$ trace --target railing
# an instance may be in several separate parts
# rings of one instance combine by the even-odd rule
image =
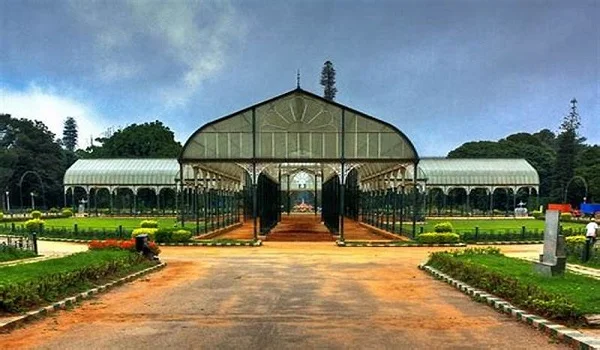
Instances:
[[[13,249],[24,250],[28,250],[38,254],[37,237],[35,233],[31,234],[24,234],[8,235],[4,235],[0,234],[0,252],[4,250]]]

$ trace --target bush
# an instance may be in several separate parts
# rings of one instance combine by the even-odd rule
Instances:
[[[88,251],[46,261],[7,267],[2,267],[3,272],[0,276],[0,311],[17,312],[36,305],[43,304],[88,288],[95,283],[101,283],[107,278],[119,277],[126,273],[154,265],[154,263],[137,254],[121,251]],[[14,280],[14,276],[21,277]]]
[[[544,216],[542,212],[538,210],[535,210],[531,212],[532,217],[536,219],[540,219]]]
[[[135,239],[127,240],[120,240],[108,239],[110,240],[100,241],[94,240],[87,246],[91,250],[101,250],[105,249],[120,250],[125,250],[127,251],[136,252]],[[157,256],[162,252],[155,242],[149,242],[148,247],[153,254]]]
[[[563,221],[568,221],[572,219],[572,214],[570,213],[561,213],[560,216],[560,220]]]
[[[42,213],[39,211],[36,210],[31,212],[31,217],[34,219],[40,219],[42,217]]]
[[[158,222],[154,220],[145,220],[141,222],[140,227],[143,228],[158,228]]]
[[[542,316],[572,321],[577,320],[581,316],[573,303],[558,293],[550,293],[531,283],[525,282],[513,277],[504,275],[479,264],[465,260],[455,258],[462,255],[486,254],[502,256],[498,251],[487,251],[483,249],[467,249],[462,251],[452,252],[439,252],[431,254],[427,264],[455,278],[476,288],[480,288],[501,298],[505,298],[521,307],[530,309]]]
[[[28,231],[30,232],[34,232],[39,233],[43,228],[44,221],[38,218],[36,219],[31,219],[25,222],[25,226]]]
[[[417,236],[417,240],[419,243],[426,244],[449,243],[459,243],[460,239],[459,235],[454,233],[424,233]]]
[[[55,207],[51,207],[53,208],[50,208],[48,212],[52,214],[57,214],[59,213],[59,209]]]
[[[62,215],[63,216],[69,218],[67,217],[72,217],[73,215],[73,211],[71,209],[67,208],[63,209],[61,213]]]
[[[111,210],[108,208],[102,208],[101,210],[100,208],[100,213],[103,215],[109,215],[111,214]]]
[[[452,224],[449,222],[441,222],[443,223],[439,223],[434,226],[434,231],[438,233],[446,233],[455,231],[453,229],[453,228]]]
[[[0,212],[0,220],[4,219],[3,218],[3,214],[4,213]]]
[[[160,243],[167,243],[172,241],[172,235],[173,231],[172,230],[164,229],[158,229],[158,230],[155,235],[155,242]]]
[[[192,236],[191,232],[187,230],[180,229],[172,232],[172,241],[175,242],[186,242],[190,240]]]
[[[134,238],[138,236],[139,235],[147,234],[150,241],[154,241],[155,239],[156,234],[158,230],[157,228],[137,228],[132,231],[131,237]]]

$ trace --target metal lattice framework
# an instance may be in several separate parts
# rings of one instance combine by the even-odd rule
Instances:
[[[339,214],[344,212],[344,183],[351,171],[356,171],[359,178],[373,178],[397,171],[405,165],[418,163],[418,154],[412,142],[395,126],[348,107],[298,88],[289,92],[244,109],[204,125],[191,136],[184,146],[179,161],[182,168],[190,167],[194,169],[197,186],[207,182],[207,178],[215,176],[231,181],[241,187],[252,186],[255,191],[261,175],[287,192],[287,207],[289,211],[289,192],[292,188],[290,183],[299,172],[310,174],[315,178],[309,183],[314,187],[315,201],[319,187],[333,187],[323,185],[338,177],[342,188],[337,195],[342,197],[332,203],[341,207]],[[257,193],[252,194],[253,215],[256,223],[257,207],[264,207],[264,203],[256,203]],[[273,189],[273,185],[262,183],[261,188]],[[343,239],[343,220],[340,219],[340,234]],[[182,183],[187,183],[182,176]]]

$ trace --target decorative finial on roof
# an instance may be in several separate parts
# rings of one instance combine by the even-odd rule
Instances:
[[[300,71],[298,68],[297,73],[297,89],[300,89]]]

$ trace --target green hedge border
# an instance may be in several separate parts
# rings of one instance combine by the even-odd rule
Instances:
[[[23,315],[14,318],[8,321],[9,322],[0,323],[0,332],[4,332],[9,331],[19,326],[37,319],[48,314],[56,311],[62,309],[75,306],[75,303],[82,300],[88,299],[99,293],[108,291],[112,288],[134,280],[149,273],[165,267],[167,264],[163,261],[162,263],[115,280],[108,283],[75,295],[75,296],[66,298],[62,300],[40,309],[28,312]]]
[[[468,246],[464,243],[449,243],[431,244],[411,243],[407,242],[397,243],[388,243],[390,242],[383,243],[369,242],[371,243],[363,242],[352,242],[336,240],[336,245],[339,247],[464,247]]]
[[[190,246],[213,247],[238,247],[242,246],[251,247],[257,247],[262,246],[262,240],[252,241],[228,242],[183,242],[173,243],[175,242],[167,243],[157,243],[158,246]],[[94,240],[76,239],[60,238],[38,237],[38,240],[47,241],[65,242],[76,243],[88,243]]]
[[[499,312],[507,314],[513,318],[530,326],[577,348],[578,349],[600,349],[600,338],[588,336],[580,332],[562,325],[558,324],[520,309],[504,300],[486,292],[472,287],[443,273],[436,269],[426,265],[419,265],[419,269],[423,270],[431,275],[435,278],[443,281],[449,284],[465,294],[470,296],[477,300],[485,303],[492,307]]]

